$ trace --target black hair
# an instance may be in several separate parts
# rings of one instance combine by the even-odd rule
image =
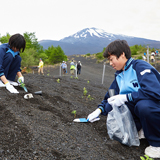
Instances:
[[[9,43],[11,50],[13,46],[14,47],[20,51],[23,52],[25,50],[26,42],[24,38],[21,34],[15,34],[11,36],[9,40]]]
[[[119,58],[123,53],[124,52],[127,59],[129,59],[131,56],[131,51],[129,46],[127,42],[128,41],[122,40],[116,40],[112,42],[106,47],[106,48],[103,54],[104,58],[109,58],[111,54],[112,55],[118,56],[116,57]]]

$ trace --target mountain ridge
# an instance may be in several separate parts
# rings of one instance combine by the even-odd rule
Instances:
[[[153,40],[142,38],[130,36],[128,36],[120,34],[115,34],[109,33],[101,29],[96,28],[92,27],[93,28],[86,28],[79,31],[69,36],[59,40],[60,41],[50,40],[43,40],[39,41],[39,44],[42,45],[44,49],[48,49],[52,44],[55,47],[59,45],[63,50],[66,55],[83,54],[91,53],[90,54],[101,52],[110,42],[111,42],[117,39],[122,39],[127,41],[129,45],[129,46],[138,45],[149,45],[150,48],[153,48],[160,49],[160,41]]]

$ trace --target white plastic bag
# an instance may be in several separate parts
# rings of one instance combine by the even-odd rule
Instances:
[[[128,146],[139,146],[140,144],[140,143],[137,130],[132,115],[130,111],[126,105],[121,105],[123,106],[119,107],[112,106],[113,110],[108,113],[108,115],[106,123],[109,137],[113,140],[113,139],[119,141],[119,142]]]

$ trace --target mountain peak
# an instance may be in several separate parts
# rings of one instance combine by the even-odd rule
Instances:
[[[107,37],[112,36],[114,35],[106,32],[102,29],[100,29],[92,27],[93,28],[86,28],[80,31],[79,31],[71,36],[74,36],[72,37],[78,38],[82,37],[86,38],[88,36],[95,37],[93,36],[98,37],[104,38]]]
[[[70,37],[66,37],[60,40],[60,41],[64,42],[68,42],[73,44],[74,43],[78,43],[76,42],[83,41],[85,43],[86,40],[88,42],[92,37],[92,39],[95,38],[95,39],[102,38],[107,38],[111,40],[116,38],[115,37],[113,34],[105,32],[103,29],[99,29],[94,27],[91,28],[86,28],[82,30],[81,30],[74,34],[69,36]]]

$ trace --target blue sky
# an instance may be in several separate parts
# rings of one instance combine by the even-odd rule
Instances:
[[[10,35],[17,33],[23,34],[25,32],[35,32],[36,37],[40,40],[46,39],[55,40],[59,40],[63,38],[73,34],[85,28],[95,27],[104,30],[109,33],[117,34],[121,34],[131,36],[139,37],[156,40],[160,40],[160,0],[2,0],[1,5],[0,13],[1,17],[0,34],[1,36],[6,35],[7,31]]]

